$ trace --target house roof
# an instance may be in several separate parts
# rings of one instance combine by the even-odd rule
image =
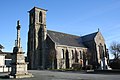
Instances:
[[[0,55],[5,55],[4,52],[3,53],[0,49]]]
[[[5,59],[12,59],[12,53],[10,52],[4,52],[5,55],[6,53]]]
[[[12,59],[12,55],[11,54],[13,53],[9,52],[2,52],[0,49],[0,55],[5,55],[5,59]]]
[[[57,45],[65,45],[72,46],[81,47],[85,47],[82,42],[82,38],[81,40],[80,36],[73,35],[59,32],[48,30],[47,29],[47,33]]]
[[[94,40],[94,39],[98,32],[94,32],[94,33],[89,34],[81,37],[83,42],[85,42],[89,41]]]

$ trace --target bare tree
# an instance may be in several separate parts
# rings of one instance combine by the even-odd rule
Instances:
[[[0,43],[0,50],[4,49],[4,48]]]
[[[115,55],[114,56],[114,59],[119,59],[120,57],[120,43],[116,42],[112,42],[112,44],[110,46],[110,50],[111,54]]]

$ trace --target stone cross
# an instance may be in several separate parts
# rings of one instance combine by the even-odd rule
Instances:
[[[20,78],[29,77],[33,77],[33,75],[29,73],[28,74],[27,67],[27,63],[25,62],[24,51],[23,53],[22,48],[20,44],[21,43],[20,38],[20,28],[21,28],[19,20],[17,22],[17,40],[15,42],[15,46],[13,50],[12,57],[11,67],[10,78]]]

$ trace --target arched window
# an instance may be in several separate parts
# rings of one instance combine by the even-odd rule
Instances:
[[[39,22],[42,23],[42,12],[40,10],[39,17]]]
[[[31,17],[30,22],[32,24],[33,24],[34,18],[34,14],[33,13],[29,16]]]
[[[108,57],[108,51],[106,47],[106,44],[104,44],[105,51],[105,55],[104,55],[107,59]]]
[[[81,50],[79,55],[80,57],[80,59],[83,59],[83,56]]]
[[[62,49],[61,58],[65,59],[64,58],[64,49]]]
[[[100,42],[100,45],[98,45],[99,49],[100,58],[103,58],[104,56],[104,52],[102,44]]]
[[[74,59],[74,53],[72,49],[72,59]]]
[[[75,62],[79,63],[78,62],[78,54],[76,50],[75,52]]]

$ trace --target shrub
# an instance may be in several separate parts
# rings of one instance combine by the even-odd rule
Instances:
[[[86,70],[91,70],[92,69],[92,65],[86,65]]]
[[[120,59],[114,59],[113,62],[110,63],[110,67],[113,69],[120,69]]]
[[[77,70],[81,70],[82,69],[82,65],[78,63],[73,63],[75,64],[72,64],[73,69]]]

